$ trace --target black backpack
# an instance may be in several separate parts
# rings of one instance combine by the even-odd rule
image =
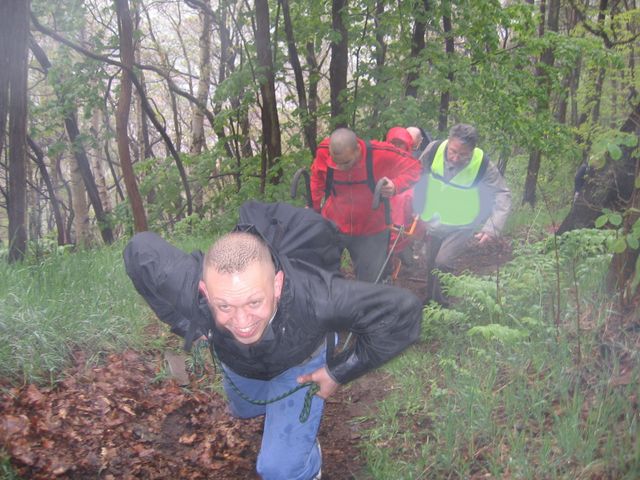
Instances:
[[[283,202],[267,203],[251,200],[244,203],[240,209],[240,218],[235,230],[246,231],[255,230],[267,241],[277,255],[286,257],[290,259],[300,259],[332,272],[338,272],[340,265],[340,259],[342,250],[338,237],[338,229],[334,223],[326,219],[312,209],[296,207]]]

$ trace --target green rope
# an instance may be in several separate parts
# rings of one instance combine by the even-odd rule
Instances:
[[[305,395],[303,407],[299,416],[300,423],[305,423],[308,419],[311,410],[311,406],[314,395],[318,392],[320,388],[316,382],[308,382],[298,385],[286,392],[276,397],[266,400],[257,400],[249,397],[239,389],[229,376],[223,367],[221,362],[218,357],[212,344],[210,344],[210,350],[216,364],[233,390],[239,397],[248,402],[255,405],[265,405],[279,401],[293,394],[299,390],[304,388],[309,387]]]

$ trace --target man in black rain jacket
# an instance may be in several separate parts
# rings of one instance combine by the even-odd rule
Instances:
[[[257,471],[263,479],[319,479],[322,460],[317,435],[325,400],[341,385],[353,380],[393,358],[419,337],[422,314],[421,302],[410,292],[398,288],[345,279],[336,272],[319,268],[317,259],[295,258],[295,252],[288,252],[282,239],[245,224],[215,242],[205,256],[201,252],[183,253],[151,232],[137,233],[124,250],[125,267],[136,288],[161,320],[169,324],[173,332],[185,338],[187,345],[199,338],[207,338],[214,355],[222,364],[224,385],[232,414],[242,418],[266,415]],[[355,341],[340,352],[334,351],[336,332],[353,332]],[[312,210],[295,209],[297,214],[321,223],[326,232],[335,228]],[[313,383],[319,388],[305,420],[300,415]],[[263,217],[273,214],[272,205],[254,202],[251,206]],[[299,237],[294,228],[284,234]],[[294,207],[287,206],[283,211],[290,212]]]

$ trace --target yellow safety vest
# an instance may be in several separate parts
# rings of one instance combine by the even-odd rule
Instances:
[[[473,223],[477,218],[480,212],[480,200],[478,188],[475,183],[481,166],[484,154],[481,149],[475,148],[471,159],[465,167],[446,183],[444,179],[444,153],[446,149],[447,141],[443,141],[439,146],[434,157],[427,179],[425,207],[420,218],[427,222],[438,220],[442,225],[459,226],[465,226]]]

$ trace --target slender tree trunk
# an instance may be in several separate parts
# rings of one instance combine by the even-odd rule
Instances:
[[[443,23],[443,29],[445,40],[445,49],[447,61],[447,80],[449,85],[453,85],[454,80],[453,65],[453,58],[455,53],[451,15],[451,6],[448,0],[444,5],[446,9],[442,19]],[[448,117],[451,93],[448,85],[443,90],[441,94],[438,119],[438,130],[441,132],[446,132],[448,128]]]
[[[332,0],[332,25],[333,29],[339,37],[339,40],[331,42],[330,81],[331,117],[335,127],[347,127],[342,96],[346,93],[347,89],[348,55],[348,31],[343,18],[347,11],[348,0]]]
[[[549,99],[551,87],[548,69],[554,65],[554,56],[552,48],[548,48],[541,55],[535,70],[535,75],[541,92],[537,99],[536,112],[538,116],[546,115],[549,110]],[[530,154],[524,189],[523,202],[534,206],[536,202],[536,196],[537,180],[542,159],[542,151],[538,148],[534,148]],[[547,0],[541,0],[540,5],[540,13],[539,36],[541,39],[545,34],[545,22],[548,22],[548,30],[557,32],[558,28],[559,4],[559,0],[549,0],[549,10],[548,21],[546,18],[547,4]]]
[[[72,147],[74,157],[81,175],[92,207],[93,207],[100,232],[105,243],[110,244],[113,242],[113,234],[105,211],[101,202],[95,179],[90,167],[90,163],[83,144],[80,137],[80,132],[77,123],[75,111],[68,113],[64,120],[65,127]]]
[[[582,60],[578,59],[576,67],[573,69],[572,74],[570,86],[570,121],[570,125],[574,127],[578,127],[580,123],[579,122],[579,114],[578,95],[578,91],[582,67]]]
[[[222,1],[219,7],[219,15],[214,16],[220,39],[220,58],[217,77],[218,84],[222,84],[227,78],[229,73],[233,72],[234,68],[236,55],[232,45],[231,35],[227,23],[227,10],[226,1]],[[231,142],[227,137],[223,126],[214,124],[212,127],[215,133],[218,138],[218,142],[222,144],[229,158],[235,158],[239,166],[241,154],[236,148],[235,152]],[[237,191],[240,191],[242,185],[240,173],[234,175]],[[214,114],[219,114],[222,110],[222,104],[218,100],[213,107]],[[231,99],[232,105],[240,115],[240,105],[237,99]],[[251,148],[248,137],[244,137],[245,141],[243,145],[251,151]],[[218,174],[218,165],[216,165],[212,175]]]
[[[381,21],[384,15],[385,8],[385,4],[384,0],[377,0],[375,4],[375,13],[373,17],[375,37],[375,46],[373,49],[373,57],[375,61],[377,72],[382,72],[386,60],[387,46],[384,32],[381,26]],[[369,122],[372,127],[380,122],[380,113],[388,108],[389,100],[385,98],[385,101],[376,103],[373,107]],[[384,80],[381,75],[374,75],[375,84],[378,85]],[[354,100],[357,101],[356,93],[357,95],[358,82],[355,83],[354,90]],[[355,123],[356,111],[354,108],[352,115],[352,123]],[[365,26],[362,33],[363,40],[368,31]]]
[[[97,108],[93,110],[91,131],[93,136],[96,140],[95,147],[92,147],[92,169],[95,175],[100,200],[105,210],[110,212],[113,209],[111,199],[108,191],[108,187],[104,169],[104,160],[99,145],[101,118],[102,113],[101,110]]]
[[[8,7],[8,14],[0,24],[0,29],[6,37],[0,42],[8,42],[9,65],[9,168],[8,210],[9,224],[9,251],[8,258],[10,262],[21,261],[26,253],[27,243],[26,216],[27,211],[26,198],[26,164],[27,108],[28,102],[27,93],[29,20],[30,0],[4,0]]]
[[[9,106],[9,87],[10,79],[9,75],[10,71],[10,49],[9,49],[11,33],[11,2],[5,1],[0,1],[0,159],[2,157],[7,130],[7,121]]]
[[[133,38],[133,31],[129,9],[128,0],[115,0],[117,10],[120,42],[120,55],[122,64],[129,68],[122,70],[120,98],[119,96],[116,117],[116,127],[118,150],[126,188],[130,203],[136,232],[142,232],[148,229],[146,216],[133,169],[129,150],[128,123],[132,92],[132,83],[128,69],[132,69],[134,61]]]
[[[105,105],[101,105],[104,126],[107,130],[108,133],[105,137],[103,145],[104,157],[109,168],[109,170],[114,181],[114,184],[117,196],[116,203],[121,202],[125,200],[125,196],[120,184],[120,175],[117,173],[115,164],[111,157],[111,145],[110,138],[112,134],[115,138],[115,133],[110,123],[110,119],[107,106]]]
[[[422,0],[422,4],[417,7],[415,11],[415,17],[411,45],[410,57],[413,61],[411,69],[407,75],[405,93],[406,97],[412,97],[416,98],[418,93],[418,87],[413,83],[418,79],[420,74],[424,67],[419,60],[420,55],[426,46],[426,27],[427,13],[429,10],[429,0]]]
[[[313,140],[309,147],[311,151],[311,158],[314,158],[317,147],[317,119],[318,97],[318,84],[321,77],[319,67],[316,56],[313,42],[308,42],[306,46],[306,60],[309,70],[308,101],[310,137]]]
[[[137,146],[136,153],[137,159],[146,159],[154,157],[150,139],[149,128],[146,114],[143,105],[143,97],[146,96],[146,81],[144,71],[138,71],[139,81],[141,88],[141,94],[137,90],[133,92],[134,98],[137,138]],[[136,42],[135,47],[134,54],[139,64],[140,62],[140,42]],[[136,17],[138,16],[138,12],[136,12]]]
[[[208,98],[211,73],[211,44],[212,22],[211,16],[205,11],[201,11],[199,15],[201,20],[202,28],[199,40],[200,59],[199,60],[199,78],[196,96],[200,103],[206,105]],[[192,113],[191,130],[192,138],[190,150],[192,154],[199,155],[206,146],[204,132],[204,112],[196,104],[192,108]],[[209,0],[203,0],[206,5],[209,6]]]
[[[37,241],[42,237],[42,230],[41,225],[43,206],[39,184],[40,181],[36,171],[28,161],[26,165],[27,189],[27,204],[29,207],[27,211],[28,238]]]
[[[71,179],[70,178],[72,206],[74,214],[73,219],[73,223],[75,234],[75,244],[83,248],[90,248],[92,242],[89,215],[89,208],[86,196],[86,191],[84,187],[84,182],[82,173],[78,163],[70,159],[70,163]]]
[[[68,243],[65,233],[65,227],[63,218],[60,207],[60,202],[59,202],[54,184],[47,170],[42,149],[29,137],[27,137],[28,143],[34,155],[34,160],[40,172],[40,174],[46,186],[57,230],[57,241],[59,246]]]
[[[196,96],[200,105],[206,105],[209,97],[209,88],[211,77],[211,50],[212,18],[207,9],[211,10],[209,0],[202,0],[206,7],[206,9],[200,9],[199,15],[202,27],[199,39],[199,75]],[[199,105],[192,105],[191,133],[191,139],[190,154],[199,156],[206,147],[204,128],[204,112]],[[194,207],[199,216],[201,216],[204,208],[204,187],[199,185],[194,195]]]
[[[308,105],[304,79],[302,67],[300,61],[295,39],[288,0],[279,0],[282,8],[285,31],[287,42],[289,61],[292,67],[294,74],[296,90],[298,98],[299,112],[299,117],[303,127],[305,142],[311,151],[311,155],[315,155],[316,144],[315,133],[311,121],[311,116]]]
[[[267,173],[266,169],[274,166],[281,156],[281,146],[280,129],[275,91],[274,69],[272,59],[272,50],[269,30],[270,26],[268,0],[255,0],[256,20],[256,41],[257,57],[259,68],[260,88],[262,103],[261,113],[263,140],[263,144],[266,150],[266,159],[263,159],[262,174],[263,193]],[[281,171],[274,176],[273,183],[278,184],[282,173]]]

